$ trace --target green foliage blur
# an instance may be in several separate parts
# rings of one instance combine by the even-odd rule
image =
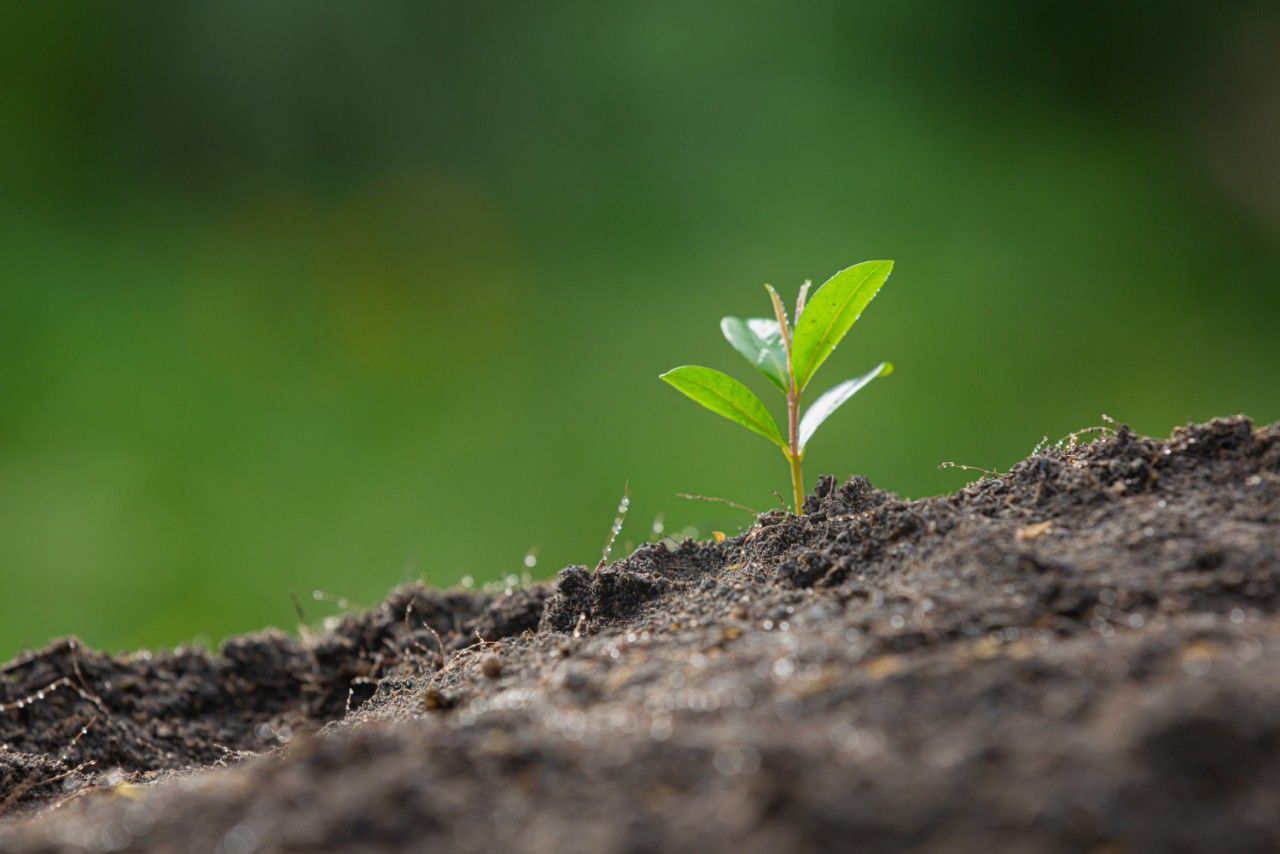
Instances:
[[[1185,421],[1244,411],[1261,421],[1280,419],[1280,101],[1280,10],[1273,3],[1132,5],[1100,3],[742,2],[349,4],[225,0],[199,3],[9,3],[0,8],[0,658],[67,632],[114,650],[297,624],[291,590],[313,620],[333,611],[312,590],[373,604],[391,585],[420,576],[439,586],[518,575],[536,545],[538,577],[573,562],[595,564],[627,479],[633,503],[622,540],[645,540],[658,513],[667,530],[735,531],[751,518],[728,507],[676,499],[676,491],[717,495],[764,509],[788,489],[784,471],[758,440],[683,402],[656,375],[689,361],[737,372],[738,357],[716,332],[722,314],[759,315],[766,280],[792,301],[799,284],[864,258],[896,258],[895,278],[824,369],[832,382],[890,358],[899,370],[834,415],[807,455],[807,475],[860,473],[905,496],[946,492],[964,483],[942,460],[1004,468],[1038,443],[1111,416],[1158,435]]]

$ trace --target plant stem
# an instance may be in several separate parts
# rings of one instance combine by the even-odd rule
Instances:
[[[795,501],[796,515],[803,515],[804,490],[802,468],[802,457],[787,454],[790,464],[791,476]]]
[[[790,467],[796,515],[803,515],[804,485],[802,470],[803,453],[799,447],[798,421],[799,417],[799,394],[795,387],[794,374],[791,374],[787,399],[789,438],[789,449],[786,454]]]

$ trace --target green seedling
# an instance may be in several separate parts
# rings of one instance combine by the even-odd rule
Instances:
[[[796,304],[794,326],[789,323],[783,303],[773,286],[764,285],[772,301],[775,319],[724,317],[720,329],[729,343],[786,396],[788,433],[786,439],[762,401],[742,383],[727,374],[701,366],[680,366],[660,375],[662,379],[704,407],[768,439],[780,448],[790,467],[796,514],[803,514],[804,485],[802,465],[807,445],[819,426],[844,403],[875,378],[889,375],[894,367],[886,361],[861,377],[846,380],[824,393],[801,415],[801,397],[814,374],[852,327],[886,281],[892,269],[893,261],[867,261],[837,272],[806,301],[808,282],[802,287]]]

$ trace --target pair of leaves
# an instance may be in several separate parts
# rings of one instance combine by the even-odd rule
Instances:
[[[816,292],[796,319],[792,340],[792,364],[797,390],[803,390],[818,368],[836,347],[889,277],[892,261],[871,261],[855,265],[834,275]],[[789,454],[787,443],[764,404],[742,383],[719,371],[697,366],[683,366],[661,375],[663,379],[705,407],[765,437]],[[789,385],[783,333],[777,320],[725,317],[720,326],[730,344],[778,388],[785,392]],[[892,373],[892,366],[885,362],[864,376],[843,382],[819,397],[800,421],[798,443],[801,452],[818,427],[849,398],[875,378]]]
[[[661,378],[706,408],[766,438],[789,454],[788,445],[771,414],[755,394],[743,384],[727,374],[702,366],[683,366],[664,373]],[[863,376],[840,383],[822,395],[807,410],[799,422],[799,448],[801,453],[820,425],[844,403],[874,379],[892,374],[892,363],[882,363]]]

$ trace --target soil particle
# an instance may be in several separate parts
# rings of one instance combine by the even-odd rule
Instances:
[[[495,679],[501,676],[502,670],[502,663],[500,658],[496,655],[492,654],[488,654],[481,659],[480,666],[482,673],[487,677],[491,679]]]
[[[187,648],[112,658],[65,639],[0,667],[0,851],[207,850],[658,850],[1275,851],[1280,843],[1280,433],[1235,418],[1180,429],[1168,440],[1145,439],[1124,428],[1089,444],[1066,443],[943,497],[906,502],[859,479],[820,479],[800,518],[775,510],[724,542],[651,544],[596,572],[570,566],[550,582],[499,594],[400,588],[373,610],[332,620],[320,634],[262,633],[228,641],[216,654]]]

